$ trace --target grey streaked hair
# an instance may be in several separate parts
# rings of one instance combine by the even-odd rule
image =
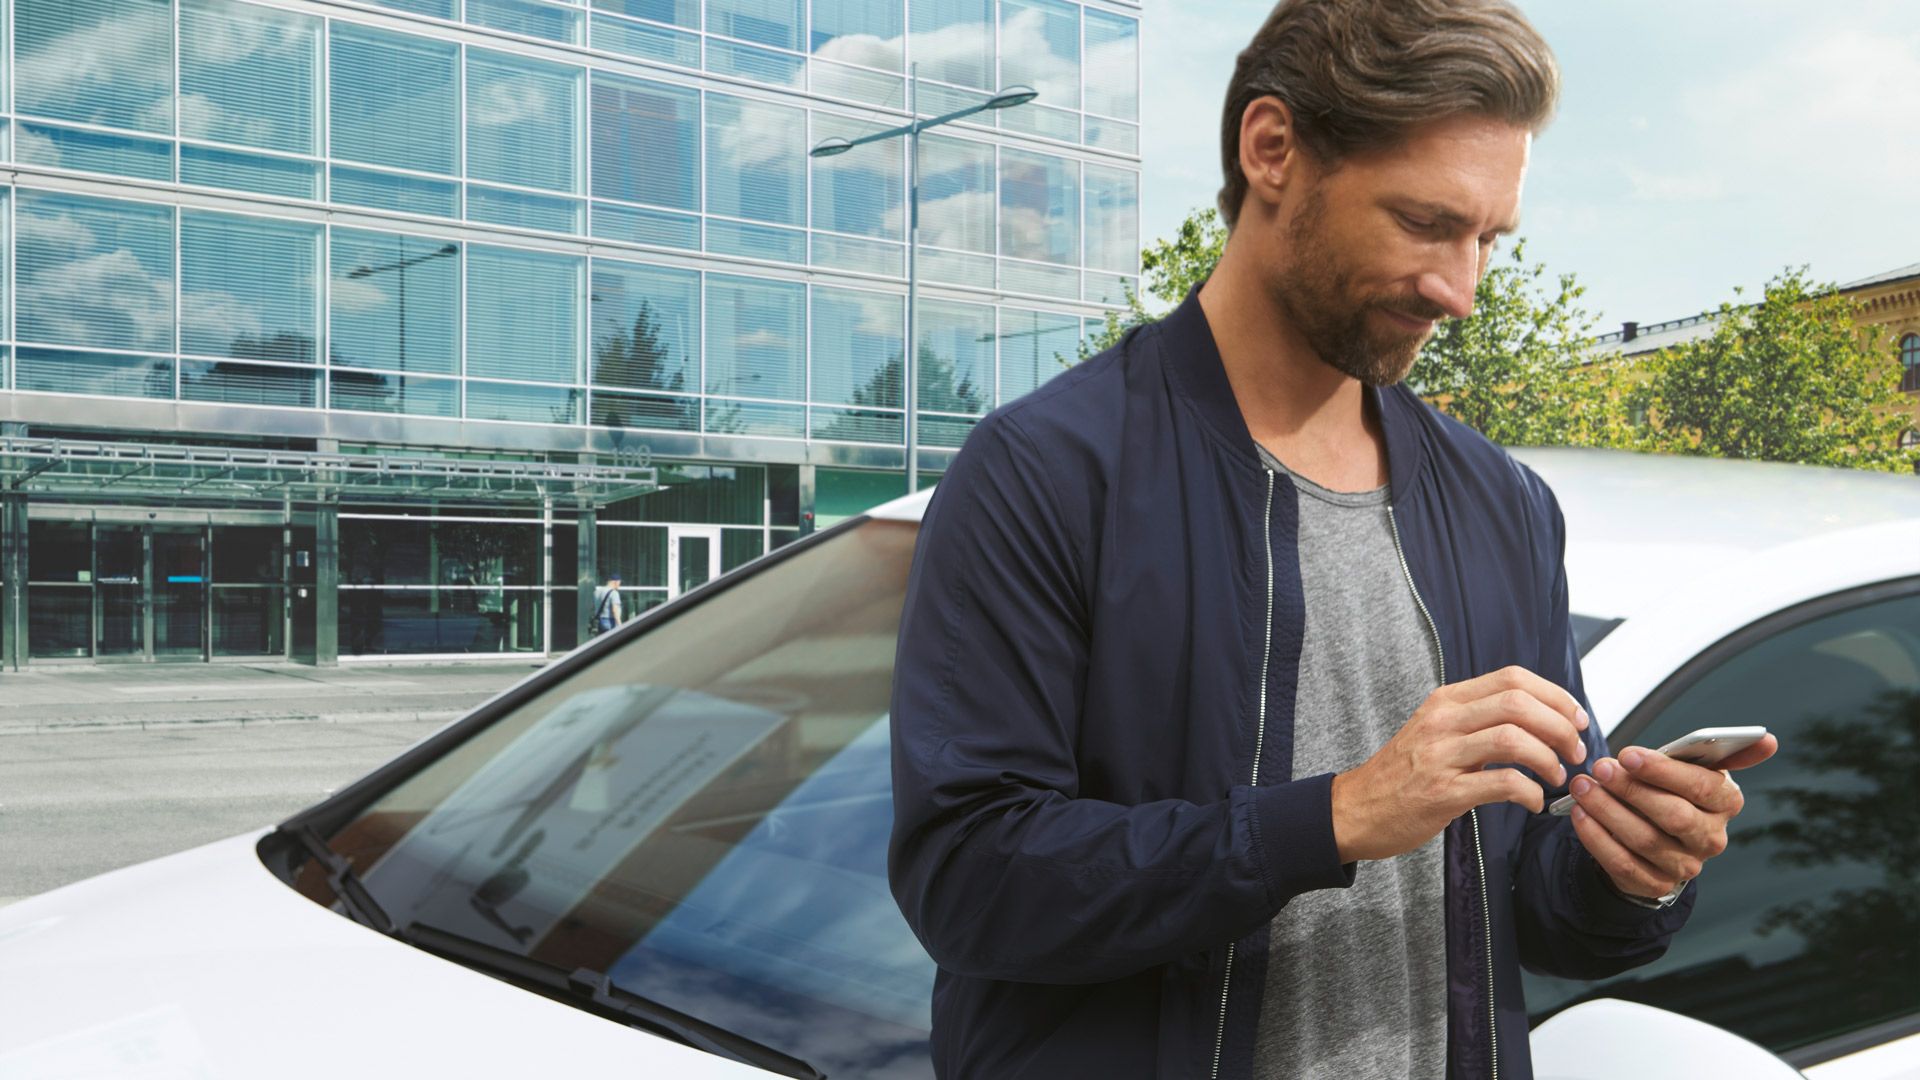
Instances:
[[[1509,0],[1281,0],[1238,59],[1223,111],[1221,152],[1225,182],[1217,201],[1229,229],[1234,225],[1249,186],[1240,166],[1240,126],[1248,105],[1270,95],[1288,104],[1302,146],[1323,163],[1333,167],[1350,155],[1397,146],[1417,126],[1463,114],[1485,115],[1539,132],[1552,117],[1559,96],[1560,72],[1551,48]]]

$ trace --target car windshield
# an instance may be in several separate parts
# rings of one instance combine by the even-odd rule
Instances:
[[[663,619],[472,735],[395,788],[329,838],[396,924],[424,923],[558,966],[606,971],[617,985],[810,1062],[831,1076],[929,1077],[927,1042],[934,969],[890,897],[885,864],[891,817],[887,711],[897,630],[917,526],[870,520],[810,544]]]

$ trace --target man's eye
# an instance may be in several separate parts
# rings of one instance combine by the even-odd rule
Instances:
[[[1406,214],[1399,215],[1402,225],[1411,231],[1419,233],[1433,233],[1437,227],[1437,223],[1433,221],[1414,217]]]

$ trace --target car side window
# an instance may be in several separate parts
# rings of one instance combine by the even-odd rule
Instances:
[[[1528,976],[1527,999],[1536,1020],[1576,1002],[1604,996],[1637,1001],[1713,1023],[1805,1065],[1829,1055],[1839,1044],[1819,1045],[1920,1011],[1920,837],[1920,595],[1871,601],[1782,629],[1725,658],[1682,692],[1632,741],[1655,747],[1700,727],[1763,724],[1779,737],[1782,749],[1773,760],[1739,775],[1747,806],[1730,830],[1730,846],[1703,874],[1695,912],[1661,959],[1612,979],[1592,983]]]

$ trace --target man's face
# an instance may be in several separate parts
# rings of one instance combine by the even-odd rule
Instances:
[[[1476,287],[1497,239],[1516,226],[1531,137],[1525,129],[1478,117],[1458,117],[1422,128],[1398,148],[1350,157],[1330,172],[1309,163],[1278,205],[1279,238],[1271,247],[1269,285],[1275,300],[1325,363],[1370,385],[1384,387],[1403,381],[1440,318],[1470,316]]]

